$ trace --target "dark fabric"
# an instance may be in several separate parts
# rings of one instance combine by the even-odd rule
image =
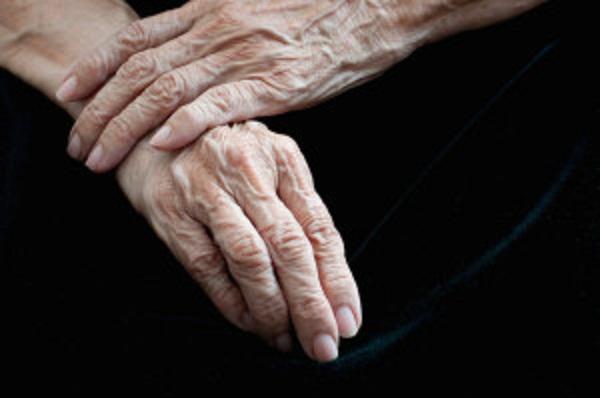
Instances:
[[[313,364],[297,349],[292,356],[273,351],[253,336],[234,330],[214,309],[140,217],[133,212],[110,175],[95,176],[65,156],[64,145],[71,121],[46,99],[6,73],[0,74],[1,167],[0,258],[8,285],[4,326],[9,332],[9,377],[23,389],[151,392],[166,395],[206,392],[207,387],[283,386],[281,393],[332,386],[352,391],[361,386],[379,392],[392,385],[399,393],[493,396],[521,393],[555,396],[598,396],[600,337],[600,165],[598,66],[591,55],[595,30],[576,3],[554,1],[514,20],[425,47],[378,79],[312,109],[263,120],[272,130],[296,137],[312,169],[316,184],[345,240],[347,253],[363,299],[364,325],[356,339],[342,341],[340,359],[330,364]],[[172,5],[132,2],[144,16]]]

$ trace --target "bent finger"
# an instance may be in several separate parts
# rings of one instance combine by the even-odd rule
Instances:
[[[242,80],[214,86],[207,90],[195,100],[176,111],[155,134],[149,143],[160,149],[169,150],[177,149],[188,144],[209,128],[233,122],[241,121],[260,116],[268,116],[275,113],[276,109],[272,103],[270,89],[264,84],[257,80]]]
[[[311,174],[304,158],[295,141],[286,136],[280,136],[278,156],[279,195],[301,225],[312,246],[319,271],[320,279],[329,301],[335,312],[338,328],[342,337],[353,337],[358,331],[362,323],[362,307],[357,285],[346,260],[343,241],[339,232],[336,228],[329,212],[322,200],[315,190]]]
[[[74,124],[69,137],[68,153],[74,158],[80,160],[88,156],[92,147],[112,119],[117,115],[141,92],[158,79],[163,74],[189,61],[191,57],[187,48],[188,44],[182,39],[178,38],[159,47],[143,51],[135,54],[120,67],[117,72],[95,95],[79,116]]]
[[[255,326],[248,316],[248,307],[239,288],[227,272],[226,263],[218,249],[207,233],[205,228],[191,219],[178,225],[176,229],[170,229],[166,234],[167,244],[190,276],[200,285],[202,289],[221,314],[232,324],[245,331],[252,331]]]
[[[63,83],[56,93],[57,99],[64,102],[81,100],[91,94],[131,56],[136,53],[158,45],[177,36],[190,29],[194,20],[184,7],[171,10],[134,22],[111,37],[105,43],[81,58],[70,67]]]
[[[329,361],[337,358],[339,341],[336,321],[331,307],[320,283],[318,270],[310,243],[297,220],[277,196],[274,189],[269,193],[268,182],[258,173],[253,172],[254,157],[244,155],[242,147],[236,146],[226,151],[229,163],[243,176],[235,179],[244,182],[234,185],[236,198],[266,244],[273,262],[276,273],[284,293],[295,329],[304,351],[312,358],[319,361]]]
[[[240,207],[231,199],[224,199],[208,213],[208,223],[215,239],[229,266],[230,273],[239,286],[248,305],[249,311],[255,323],[257,331],[266,342],[284,351],[290,351],[292,342],[289,330],[289,317],[287,304],[276,278],[268,251],[259,235]]]
[[[96,156],[90,156],[87,166],[97,172],[104,172],[116,166],[139,140],[175,111],[182,104],[187,103],[204,91],[217,80],[219,75],[228,68],[226,61],[226,54],[220,53],[215,53],[199,61],[188,64],[164,74],[157,79],[108,123],[105,129],[99,136],[92,151]]]
[[[271,200],[255,202],[245,208],[267,246],[274,262],[274,266],[289,307],[293,324],[305,352],[312,358],[319,361],[329,361],[337,358],[339,342],[337,326],[333,312],[319,279],[319,274],[310,243],[299,224],[288,209],[274,196]]]

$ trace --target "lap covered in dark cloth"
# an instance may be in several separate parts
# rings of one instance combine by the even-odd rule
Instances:
[[[129,388],[166,393],[203,391],[208,384],[249,386],[259,384],[292,388],[331,386],[342,388],[395,386],[409,392],[496,396],[518,391],[555,396],[596,396],[600,346],[600,141],[597,66],[593,64],[591,36],[571,2],[550,2],[532,12],[496,26],[458,36],[420,50],[380,78],[317,107],[263,120],[272,130],[292,135],[300,144],[315,177],[316,185],[345,240],[347,255],[361,293],[365,323],[356,338],[342,341],[339,360],[326,364],[313,363],[297,348],[291,356],[265,346],[257,337],[238,331],[221,317],[120,192],[113,175],[94,176],[64,154],[70,119],[41,95],[5,72],[0,73],[1,168],[0,257],[8,287],[4,323],[8,332],[10,378],[26,387],[68,390]],[[140,13],[156,12],[139,6]]]

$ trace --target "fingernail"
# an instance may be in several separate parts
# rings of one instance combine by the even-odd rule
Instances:
[[[349,306],[342,306],[337,310],[336,314],[336,318],[340,335],[345,338],[349,338],[355,336],[358,330],[357,323],[353,313]]]
[[[285,333],[278,336],[275,341],[275,344],[278,349],[284,352],[290,352],[292,348],[292,339],[289,333]]]
[[[59,101],[63,102],[68,101],[72,97],[75,92],[77,85],[77,76],[72,76],[65,81],[59,88],[56,93],[56,97]]]
[[[101,145],[96,145],[94,149],[93,149],[86,162],[86,166],[91,169],[94,170],[98,169],[99,166],[102,159],[103,154],[103,150]]]
[[[67,149],[68,154],[73,158],[75,159],[79,159],[81,150],[81,140],[78,134],[74,133],[76,134],[73,134],[69,142]]]
[[[325,333],[321,333],[314,338],[313,342],[313,346],[314,354],[317,360],[322,361],[331,361],[337,358],[338,354],[338,350],[337,345],[333,337]]]
[[[171,134],[171,129],[169,126],[165,125],[160,128],[152,138],[150,142],[151,145],[156,147],[156,146],[160,147],[166,144],[168,139]]]

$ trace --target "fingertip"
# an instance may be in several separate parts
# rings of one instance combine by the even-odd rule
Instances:
[[[353,312],[348,305],[343,305],[337,310],[335,315],[337,322],[339,331],[341,336],[345,338],[349,338],[353,337],[357,334],[359,327],[358,322]]]
[[[169,144],[172,133],[172,129],[169,125],[164,125],[159,128],[150,141],[150,144],[154,147],[158,149],[169,149]]]
[[[356,314],[357,320],[357,324],[359,329],[362,327],[363,323],[363,315],[362,302],[359,297],[359,299],[357,303],[357,310]]]
[[[69,102],[73,101],[77,99],[76,93],[78,86],[78,80],[77,76],[71,76],[66,79],[58,89],[55,94],[58,101],[63,102]]]
[[[69,142],[67,148],[67,154],[74,159],[78,160],[81,158],[82,154],[82,143],[80,138],[78,134],[74,132],[69,140]]]
[[[314,338],[313,343],[313,354],[315,359],[320,362],[327,362],[334,361],[339,356],[338,350],[338,346],[334,338],[330,335],[325,333],[321,333]]]
[[[111,159],[106,155],[102,145],[98,144],[93,149],[87,159],[85,163],[86,167],[95,173],[100,174],[108,171],[112,168],[113,164]]]
[[[196,130],[189,129],[187,134],[183,134],[181,129],[176,129],[166,124],[159,128],[150,141],[150,145],[155,148],[160,150],[169,151],[180,149],[193,141],[200,135],[196,133]]]

